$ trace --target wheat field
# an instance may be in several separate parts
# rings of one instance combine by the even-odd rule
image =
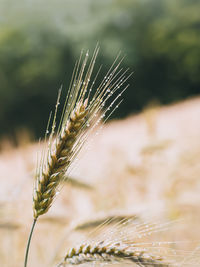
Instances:
[[[200,145],[200,98],[195,98],[168,106],[150,105],[140,113],[121,120],[112,121],[104,125],[103,129],[96,132],[91,138],[91,142],[87,143],[73,165],[68,182],[63,182],[62,188],[49,212],[41,217],[36,226],[31,245],[29,263],[30,267],[58,266],[70,248],[86,242],[93,244],[102,240],[109,242],[117,242],[124,239],[132,248],[135,244],[142,249],[150,248],[152,255],[162,255],[170,263],[161,266],[171,266],[171,260],[177,260],[179,266],[200,266],[200,252],[198,248],[200,244]],[[38,151],[42,150],[43,144],[31,143],[23,133],[19,139],[19,147],[12,147],[8,140],[1,140],[0,170],[0,267],[23,267],[24,253],[33,215],[32,206],[33,181]],[[109,262],[111,266],[124,266],[131,263]],[[92,262],[86,262],[84,266],[94,266]],[[91,251],[90,244],[86,251]],[[122,227],[120,222],[126,222]]]

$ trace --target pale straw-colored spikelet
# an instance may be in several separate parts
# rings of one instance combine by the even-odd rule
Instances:
[[[52,128],[48,143],[48,149],[43,155],[41,161],[38,165],[36,175],[33,202],[34,218],[36,219],[41,215],[46,213],[50,207],[56,194],[61,181],[66,177],[65,174],[68,169],[87,139],[90,133],[101,120],[105,120],[118,106],[117,102],[121,95],[127,87],[120,89],[129,76],[126,75],[127,71],[119,70],[120,63],[115,61],[102,81],[95,91],[92,92],[98,72],[92,83],[91,80],[93,70],[99,48],[97,46],[87,69],[86,68],[89,55],[87,51],[82,64],[81,63],[82,59],[80,58],[75,67],[71,83],[65,103],[60,123],[57,131],[55,131],[56,125],[56,115],[59,102],[59,96],[56,106],[56,111],[53,119]],[[111,98],[109,105],[105,108],[107,101]]]
[[[57,266],[61,267],[65,267],[71,265],[78,265],[86,263],[92,263],[96,264],[101,263],[107,264],[105,263],[125,262],[134,263],[134,266],[165,267],[170,266],[165,259],[160,256],[148,253],[145,249],[141,249],[135,248],[129,249],[128,247],[121,244],[114,244],[112,245],[101,243],[95,245],[91,245],[87,244],[81,245],[79,247],[70,249],[66,255],[62,263]]]

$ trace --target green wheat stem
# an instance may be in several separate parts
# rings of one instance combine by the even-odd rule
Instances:
[[[27,265],[29,250],[31,241],[33,232],[34,230],[37,219],[36,217],[33,221],[33,222],[29,236],[27,244],[25,258],[24,263],[24,267],[27,267]]]

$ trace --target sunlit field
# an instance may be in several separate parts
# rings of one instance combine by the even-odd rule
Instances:
[[[85,267],[124,266],[145,267],[200,267],[200,45],[200,0],[18,0],[0,0],[0,267],[61,267],[76,266]]]
[[[61,190],[48,213],[40,217],[33,236],[30,250],[29,267],[57,266],[69,248],[86,241],[97,242],[105,240],[124,240],[132,244],[137,243],[139,247],[150,248],[153,254],[158,254],[170,261],[174,260],[178,262],[178,266],[200,266],[200,253],[198,249],[200,242],[200,211],[200,98],[195,98],[168,106],[150,105],[139,114],[130,116],[122,120],[114,120],[105,124],[103,128],[98,130],[86,145],[72,167],[68,182],[64,182]],[[12,147],[11,142],[5,139],[1,141],[0,172],[0,267],[22,267],[26,244],[32,221],[32,201],[33,183],[37,158],[43,149],[43,144],[29,142],[29,133],[22,132],[18,139],[19,147]],[[88,263],[83,266],[95,266]],[[116,266],[125,266],[122,262]]]

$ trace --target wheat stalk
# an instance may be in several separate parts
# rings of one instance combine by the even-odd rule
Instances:
[[[168,267],[169,265],[162,257],[148,253],[145,249],[140,249],[136,248],[131,250],[126,246],[120,244],[110,245],[106,245],[99,243],[101,244],[92,245],[86,244],[78,246],[80,247],[70,249],[70,250],[66,255],[62,263],[57,266],[64,267],[68,265],[77,265],[92,262],[96,264],[99,263],[106,263],[110,262],[112,263],[117,262],[121,262],[126,261],[134,263],[138,266],[164,267]]]
[[[106,118],[107,119],[118,106],[121,101],[117,104],[117,102],[123,92],[126,90],[127,86],[118,93],[113,94],[119,90],[129,77],[126,75],[127,70],[123,71],[119,68],[121,61],[117,63],[118,56],[104,78],[93,94],[92,92],[99,70],[97,73],[92,83],[91,81],[92,75],[99,48],[97,45],[87,69],[86,68],[89,55],[87,52],[81,65],[82,57],[82,52],[78,62],[77,62],[75,66],[62,114],[60,122],[56,132],[56,118],[61,91],[59,94],[53,119],[51,133],[48,140],[48,149],[43,154],[37,168],[36,173],[33,201],[33,207],[34,219],[27,245],[24,266],[27,266],[28,253],[33,231],[38,217],[46,213],[49,209],[57,193],[61,181],[65,179],[65,174],[81,149],[88,137],[90,132],[98,125],[100,121]],[[111,102],[105,110],[105,106],[110,98],[112,98]],[[46,141],[49,126],[49,122],[45,138]]]

